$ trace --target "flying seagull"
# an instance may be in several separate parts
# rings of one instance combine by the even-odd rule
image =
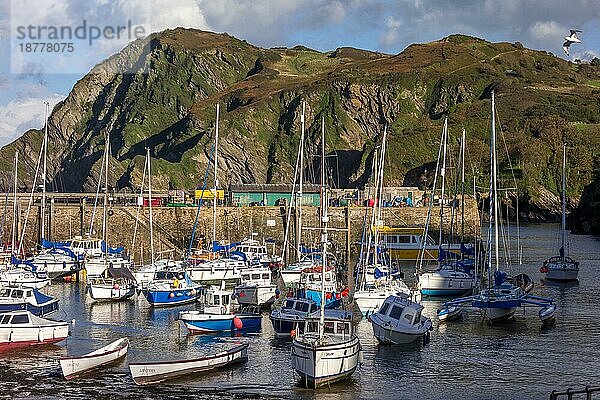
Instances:
[[[569,48],[571,44],[576,43],[581,43],[581,40],[577,37],[577,33],[581,33],[583,31],[579,30],[574,30],[572,29],[569,36],[565,36],[565,41],[563,44],[563,49],[567,56],[569,55]]]

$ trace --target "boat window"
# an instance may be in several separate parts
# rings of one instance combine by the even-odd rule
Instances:
[[[16,314],[18,315],[13,315],[13,317],[11,323],[14,324],[26,324],[29,322],[29,318],[27,314]]]
[[[262,279],[267,280],[271,279],[270,278],[269,274],[267,273],[263,274],[262,275]]]
[[[311,304],[310,309],[310,311],[311,313],[316,311],[317,309],[316,305],[315,304]]]
[[[306,326],[306,332],[318,332],[318,322],[314,321],[310,321]]]
[[[403,236],[398,236],[398,243],[411,243],[411,236],[401,235]]]
[[[22,298],[24,293],[23,290],[15,290],[11,293],[11,297],[14,298]]]
[[[380,310],[379,311],[380,314],[385,315],[386,315],[389,308],[389,303],[384,303]]]
[[[404,317],[411,325],[413,320],[413,315],[408,313],[404,315]]]
[[[421,311],[419,311],[421,310],[417,311],[416,316],[415,314],[414,324],[418,324],[420,322],[421,318]]]
[[[326,321],[325,323],[324,321],[324,333],[328,333],[333,334],[334,332],[334,322],[330,322]]]
[[[389,235],[387,242],[390,243],[398,243],[398,236],[394,235],[390,236]]]
[[[296,303],[295,309],[303,312],[307,312],[309,308],[309,304],[307,303],[300,302]]]
[[[389,317],[397,320],[400,318],[403,310],[403,308],[398,306],[392,306],[392,309],[389,314]]]
[[[224,295],[223,298],[223,303],[224,305],[228,305],[230,302],[229,295]]]
[[[349,334],[350,332],[350,327],[348,323],[337,322],[337,333],[340,334]]]
[[[9,315],[4,315],[0,322],[0,324],[8,324],[9,321],[11,316]]]
[[[213,304],[216,305],[220,305],[220,296],[218,295],[214,295],[214,297]]]
[[[0,297],[9,297],[10,295],[10,289],[0,289]]]
[[[26,293],[26,297],[31,297],[33,295],[31,290],[28,290]]]
[[[260,280],[260,274],[252,274],[252,279],[258,280],[259,278]]]
[[[292,300],[286,300],[283,306],[283,308],[293,309],[294,307],[294,301]]]

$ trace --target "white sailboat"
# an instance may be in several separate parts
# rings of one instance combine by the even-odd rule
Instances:
[[[385,156],[386,148],[387,128],[385,126],[379,155],[376,148],[374,153],[375,191],[374,197],[377,201],[372,210],[371,219],[369,224],[372,228],[369,232],[366,251],[364,255],[361,247],[361,258],[358,264],[358,274],[359,288],[353,293],[353,298],[363,315],[368,315],[378,310],[388,296],[403,294],[410,296],[411,291],[401,278],[392,271],[390,259],[385,248],[380,247],[379,228],[381,224],[381,207]]]
[[[577,280],[579,269],[579,263],[570,257],[565,255],[566,235],[566,144],[563,144],[562,186],[562,204],[561,227],[561,246],[559,250],[559,255],[552,257],[545,261],[539,271],[546,275],[544,279],[564,282]]]
[[[447,145],[449,133],[448,132],[448,119],[446,116],[444,123],[440,145],[441,164],[438,156],[438,165],[436,168],[436,176],[432,193],[435,193],[437,177],[437,170],[440,169],[441,182],[440,203],[440,216],[438,264],[438,268],[433,271],[422,272],[425,249],[422,249],[418,267],[418,283],[421,293],[426,296],[448,296],[463,295],[472,291],[475,286],[475,276],[463,268],[459,268],[461,265],[457,260],[453,261],[445,260],[445,255],[451,253],[444,250],[442,245],[443,241],[444,211],[446,178]],[[462,165],[464,169],[464,152],[465,133],[463,129],[463,134],[461,144]],[[462,175],[463,191],[464,189],[464,170]],[[429,225],[430,213],[428,213],[428,227]],[[433,204],[433,200],[430,204],[430,212]]]
[[[292,366],[301,379],[305,387],[314,388],[345,379],[353,373],[359,364],[361,348],[359,339],[356,333],[351,314],[344,311],[334,311],[325,316],[325,302],[321,301],[319,316],[313,314],[306,318],[305,330],[297,335],[293,341],[291,358]],[[328,203],[325,176],[325,144],[324,121],[323,117],[322,125],[321,178],[322,189],[321,198],[322,241],[323,261],[322,271],[323,277],[321,282],[324,282],[327,262],[328,232]],[[325,298],[324,284],[322,285],[321,298]]]
[[[497,164],[495,117],[495,96],[493,91],[491,97],[492,119],[490,158],[491,163],[490,180],[490,237],[488,241],[490,248],[488,252],[488,287],[484,289],[478,294],[444,303],[438,312],[438,316],[442,317],[451,314],[451,308],[455,306],[461,306],[477,308],[483,313],[484,317],[492,323],[500,322],[512,319],[518,307],[540,307],[539,316],[544,323],[553,318],[556,307],[552,299],[527,294],[533,287],[533,283],[529,277],[523,274],[517,277],[523,282],[522,287],[515,285],[519,279],[510,280],[507,273],[500,270],[500,250],[498,192],[497,183]],[[510,260],[506,259],[506,264],[510,265]]]

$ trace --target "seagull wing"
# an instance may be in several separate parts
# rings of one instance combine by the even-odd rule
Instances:
[[[568,41],[567,41],[563,43],[563,49],[566,55],[568,56],[569,54],[569,47],[571,43]]]

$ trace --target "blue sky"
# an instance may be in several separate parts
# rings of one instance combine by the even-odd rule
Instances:
[[[436,40],[453,33],[463,33],[494,41],[519,41],[530,48],[548,51],[567,59],[600,57],[600,1],[596,0],[450,0],[407,0],[385,1],[363,0],[71,0],[1,0],[0,5],[0,146],[13,140],[29,128],[43,126],[44,100],[55,104],[67,95],[76,81],[100,61],[123,48],[128,42],[127,38],[110,38],[94,40],[91,46],[88,39],[56,40],[52,42],[73,43],[74,52],[26,53],[20,45],[37,41],[28,37],[19,40],[18,26],[77,27],[85,24],[109,29],[130,23],[142,28],[145,33],[181,26],[228,33],[261,47],[304,45],[322,51],[348,46],[396,54],[411,44]],[[562,42],[570,28],[582,29],[582,45],[572,45],[570,57],[562,52]]]

